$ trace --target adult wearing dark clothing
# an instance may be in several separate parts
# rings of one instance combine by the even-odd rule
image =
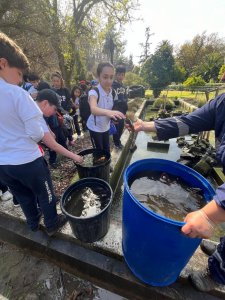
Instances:
[[[115,81],[113,82],[112,89],[114,89],[115,90],[116,96],[114,100],[114,104],[113,109],[121,112],[125,115],[128,109],[128,105],[127,104],[128,98],[125,86],[123,85],[123,81],[125,77],[126,70],[124,66],[119,66],[116,68]],[[113,135],[113,138],[114,144],[117,149],[122,149],[123,146],[120,140],[124,127],[124,120],[120,118],[115,124],[117,131],[118,132]]]
[[[225,171],[225,94],[221,94],[206,104],[202,107],[187,115],[158,120],[151,122],[144,122],[139,119],[134,124],[134,129],[137,131],[141,131],[156,132],[157,136],[159,140],[165,140],[179,136],[206,131],[215,130],[215,134],[217,145],[217,158],[222,164]],[[185,219],[186,224],[182,228],[183,233],[192,238],[198,237],[201,238],[209,238],[213,233],[215,225],[225,222],[225,183],[217,188],[214,198],[205,206],[199,210],[188,214]],[[193,272],[191,279],[196,288],[202,291],[208,291],[216,287],[217,284],[221,284],[225,285],[225,237],[222,237],[216,251],[209,257],[208,266],[204,272]]]

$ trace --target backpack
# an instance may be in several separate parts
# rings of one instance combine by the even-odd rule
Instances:
[[[81,95],[79,101],[79,105],[80,115],[82,119],[86,122],[91,114],[90,106],[88,100],[88,95],[89,94],[85,93]],[[96,87],[95,87],[91,89],[96,91],[98,96],[97,99],[97,104],[98,104],[100,96],[99,91],[100,90]],[[114,102],[116,95],[115,90],[112,90],[112,94],[113,100]],[[115,107],[111,108],[114,109],[114,108]],[[96,115],[95,118],[96,120]]]

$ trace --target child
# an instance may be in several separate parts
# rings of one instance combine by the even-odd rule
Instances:
[[[123,84],[123,81],[125,77],[126,69],[124,66],[118,66],[116,69],[115,79],[113,83],[112,87],[115,91],[117,96],[114,105],[113,109],[115,109],[121,112],[125,115],[128,109],[127,100],[128,102],[128,97],[126,91],[126,89]],[[115,124],[117,131],[113,136],[113,138],[114,144],[117,149],[121,149],[124,147],[123,146],[120,140],[124,127],[124,120],[122,119],[118,120]]]
[[[63,109],[65,112],[66,113],[70,113],[70,112],[72,109],[72,105],[71,101],[70,92],[64,85],[64,81],[60,73],[58,72],[54,72],[51,77],[52,83],[52,87],[55,92],[60,96],[60,104]],[[69,141],[69,145],[73,146],[75,143],[75,141],[73,139],[73,132],[72,127],[70,128],[66,128],[68,129],[64,131],[66,132],[67,130],[67,136]]]
[[[112,86],[114,73],[114,68],[112,64],[107,62],[103,63],[100,63],[97,68],[97,74],[99,82],[97,86],[99,93],[99,98],[97,91],[93,89],[89,91],[89,102],[91,113],[88,119],[87,124],[90,134],[93,145],[95,148],[104,150],[110,152],[109,136],[110,120],[125,119],[125,115],[121,112],[116,110],[112,110],[113,106]]]
[[[19,203],[26,217],[27,224],[32,231],[37,231],[39,228],[39,223],[41,215],[37,207],[37,199],[38,199],[44,218],[44,222],[47,234],[51,236],[57,232],[67,221],[65,215],[58,215],[56,209],[56,204],[53,198],[52,183],[49,171],[40,151],[37,144],[41,139],[49,147],[54,146],[53,138],[47,130],[41,111],[28,93],[18,86],[22,80],[23,74],[29,67],[29,63],[22,51],[15,43],[4,34],[0,32],[0,92],[2,101],[0,101],[0,177],[2,182],[9,187],[16,199]],[[70,157],[74,160],[82,162],[82,159],[78,155],[70,153]]]
[[[73,117],[75,128],[77,134],[77,138],[80,138],[81,136],[81,132],[78,120],[79,116],[79,99],[81,95],[81,91],[79,87],[77,86],[72,87],[71,96],[73,103],[75,111]]]

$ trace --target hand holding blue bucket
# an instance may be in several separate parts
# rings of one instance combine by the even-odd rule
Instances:
[[[141,280],[148,284],[155,286],[166,286],[176,281],[180,273],[187,263],[201,242],[201,239],[197,238],[192,239],[182,234],[181,229],[185,222],[176,221],[160,215],[142,205],[134,196],[130,190],[129,183],[130,179],[135,177],[139,173],[147,171],[155,171],[164,172],[177,177],[186,182],[189,186],[201,189],[206,202],[211,200],[215,193],[213,188],[204,177],[192,169],[188,167],[172,161],[160,159],[144,159],[131,164],[126,170],[124,174],[123,222],[122,235],[122,245],[125,260],[133,273]]]

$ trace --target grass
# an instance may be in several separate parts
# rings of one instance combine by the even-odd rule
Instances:
[[[189,91],[168,91],[166,90],[161,92],[160,97],[161,97],[164,95],[168,97],[169,98],[188,98],[190,99],[203,101],[207,99],[206,98],[205,93],[201,92],[195,93],[193,93]],[[146,98],[149,98],[153,96],[153,94],[152,90],[146,90],[145,94]],[[209,92],[209,99],[211,99],[215,98],[215,92],[211,92],[210,94]],[[218,93],[220,94],[225,92],[225,90],[222,90]]]

